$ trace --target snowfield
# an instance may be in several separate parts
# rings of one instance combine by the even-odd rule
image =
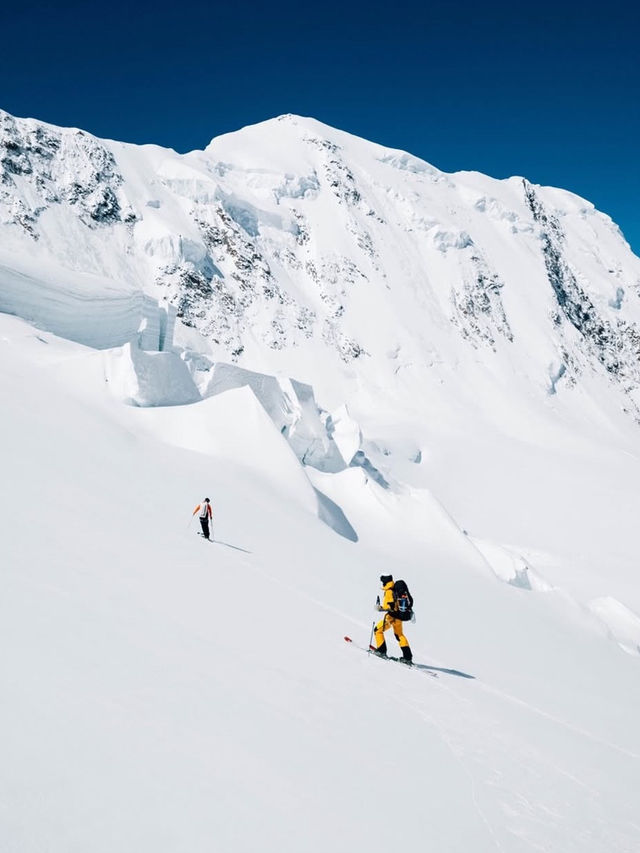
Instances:
[[[214,140],[205,151],[182,155],[150,146],[128,146],[0,113],[0,331],[2,587],[0,613],[0,848],[11,853],[160,853],[365,851],[399,844],[444,853],[636,853],[640,848],[640,588],[637,571],[640,463],[640,265],[611,221],[568,192],[466,173],[447,175],[420,160],[291,115]],[[406,578],[416,602],[417,621],[406,628],[418,669],[365,655],[382,573]],[[206,496],[212,499],[214,544],[199,538],[192,508]]]

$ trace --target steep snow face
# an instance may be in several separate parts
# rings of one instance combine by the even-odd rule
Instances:
[[[411,155],[373,144],[307,119],[288,115],[216,139],[203,151],[184,155],[150,146],[139,147],[98,140],[79,130],[64,130],[0,113],[0,205],[3,263],[14,269],[26,253],[40,265],[43,279],[49,267],[101,277],[80,285],[88,295],[104,278],[176,309],[182,330],[196,330],[216,357],[253,369],[283,370],[317,386],[346,387],[354,377],[366,384],[390,384],[397,373],[409,367],[426,385],[440,382],[454,362],[462,371],[479,363],[508,382],[514,379],[540,397],[570,390],[586,376],[611,389],[614,405],[638,414],[635,388],[639,377],[640,264],[611,221],[571,193],[533,186],[519,177],[500,182],[472,172],[447,175]],[[127,322],[113,318],[123,344],[130,336]],[[12,297],[4,297],[3,310],[11,310]],[[25,293],[17,313],[25,315]]]

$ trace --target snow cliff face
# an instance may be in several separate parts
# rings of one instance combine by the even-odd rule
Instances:
[[[139,147],[98,140],[81,131],[64,130],[0,113],[0,208],[3,264],[18,271],[28,255],[44,272],[54,266],[68,278],[83,272],[100,278],[81,287],[83,299],[98,298],[106,285],[146,295],[177,313],[179,330],[190,329],[202,336],[196,348],[251,369],[284,370],[314,384],[331,372],[332,383],[350,380],[385,383],[407,366],[427,384],[443,380],[442,366],[484,364],[489,371],[503,372],[518,361],[539,395],[569,390],[586,375],[611,388],[611,401],[638,416],[640,264],[611,220],[571,193],[533,186],[519,177],[500,182],[472,172],[447,175],[408,154],[363,141],[309,119],[286,116],[215,139],[205,151],[181,155],[151,146]],[[123,323],[121,342],[130,339],[130,327]],[[47,324],[32,305],[31,319]],[[12,310],[5,288],[4,310]]]

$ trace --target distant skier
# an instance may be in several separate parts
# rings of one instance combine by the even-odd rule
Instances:
[[[210,533],[209,522],[212,517],[212,510],[209,498],[207,496],[202,503],[197,505],[192,515],[199,514],[199,519],[202,530],[202,534],[205,539],[210,540]]]
[[[393,575],[382,575],[380,579],[384,593],[382,604],[378,603],[377,609],[385,614],[382,620],[375,625],[375,652],[380,655],[387,655],[387,648],[384,633],[387,629],[392,628],[396,639],[401,647],[403,660],[410,664],[412,660],[412,653],[408,641],[403,632],[403,621],[409,621],[412,616],[413,600],[405,582],[400,580],[394,583]]]

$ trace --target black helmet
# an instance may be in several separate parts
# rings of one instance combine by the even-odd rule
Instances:
[[[390,573],[389,575],[382,575],[380,576],[380,580],[383,585],[383,586],[392,581],[393,581],[393,577]]]
[[[210,503],[210,499],[208,497],[204,499],[204,502],[209,503]]]

